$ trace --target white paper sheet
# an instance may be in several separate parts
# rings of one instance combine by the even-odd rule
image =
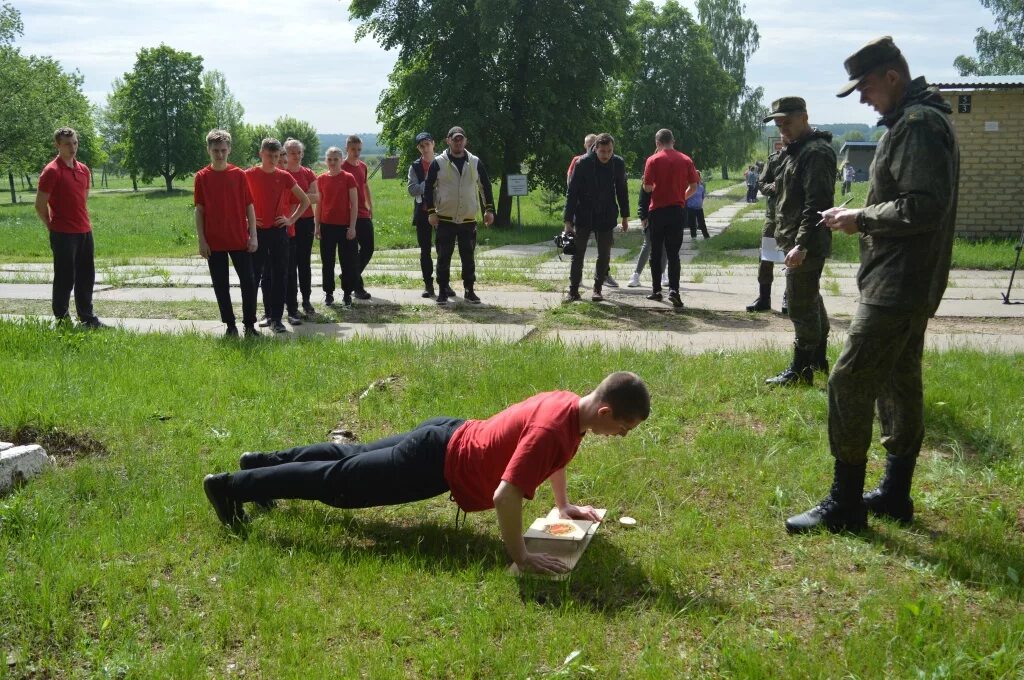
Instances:
[[[786,255],[784,251],[780,250],[776,241],[773,237],[762,237],[760,259],[766,261],[776,263],[784,263]]]

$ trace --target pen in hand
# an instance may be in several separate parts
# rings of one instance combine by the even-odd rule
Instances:
[[[849,204],[853,199],[853,197],[851,197],[839,205],[834,207],[838,208],[842,208]],[[824,223],[825,219],[823,216],[822,219],[818,222],[816,226],[818,226]],[[823,211],[819,211],[818,214],[821,215],[823,214]]]

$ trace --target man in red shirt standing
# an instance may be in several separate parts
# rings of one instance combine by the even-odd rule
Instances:
[[[91,178],[90,169],[76,159],[79,142],[76,130],[64,126],[54,132],[54,141],[58,156],[44,167],[39,177],[35,205],[36,213],[49,232],[50,244],[54,262],[54,275],[52,291],[52,311],[58,323],[70,323],[69,310],[71,294],[74,290],[76,311],[80,326],[93,329],[105,326],[93,313],[92,297],[95,280],[94,245],[92,230],[87,208],[87,199]]]
[[[699,175],[691,159],[686,155],[674,149],[675,140],[671,129],[661,129],[655,135],[656,153],[647,159],[643,177],[643,190],[650,193],[651,197],[648,225],[651,241],[650,267],[652,274],[652,293],[647,299],[658,301],[662,300],[661,288],[662,274],[662,253],[666,253],[668,262],[669,298],[675,308],[684,307],[679,292],[680,263],[679,252],[683,238],[683,230],[686,222],[685,203],[696,191],[700,181]]]
[[[355,178],[358,185],[358,195],[359,199],[358,216],[356,227],[356,236],[358,252],[358,270],[357,287],[353,294],[355,298],[363,300],[370,299],[371,295],[366,291],[362,275],[374,252],[374,235],[372,217],[372,197],[368,183],[368,169],[365,163],[360,158],[362,146],[361,139],[355,135],[350,135],[346,141],[346,157],[342,168]]]
[[[311,289],[311,256],[314,237],[314,220],[312,207],[308,207],[302,214],[293,226],[290,232],[288,273],[286,304],[289,321],[293,326],[301,322],[298,301],[298,297],[300,290],[302,295],[302,313],[308,316],[316,313],[310,301]],[[286,170],[295,180],[299,188],[308,195],[311,205],[317,202],[316,186],[316,175],[311,169],[302,165],[304,146],[302,142],[296,139],[290,138],[283,143],[286,160]],[[289,205],[293,207],[299,202],[294,195],[289,195]]]
[[[208,260],[209,269],[222,320],[227,326],[226,335],[231,338],[239,336],[231,300],[228,267],[228,258],[232,262],[239,280],[242,299],[244,332],[247,337],[259,335],[255,327],[257,287],[253,272],[252,257],[258,246],[255,215],[251,193],[243,170],[226,162],[231,149],[231,134],[224,130],[216,129],[207,134],[207,145],[211,163],[196,174],[194,184],[195,221],[200,255]]]
[[[270,276],[269,326],[276,333],[288,332],[282,322],[287,282],[288,252],[288,227],[294,224],[310,205],[309,199],[289,173],[276,167],[281,154],[281,142],[272,138],[262,139],[260,155],[261,165],[245,171],[255,210],[258,244],[254,260],[254,270],[257,277]],[[299,201],[289,215],[284,214],[289,211],[288,197],[289,193]]]
[[[581,397],[569,391],[541,392],[485,420],[466,420],[444,417],[429,419],[411,431],[366,444],[348,445],[325,443],[268,453],[243,453],[239,462],[242,471],[206,476],[203,487],[221,522],[232,526],[246,520],[243,502],[268,503],[275,499],[308,499],[343,508],[363,508],[419,501],[449,492],[462,511],[496,510],[502,539],[510,557],[521,570],[548,573],[566,572],[566,565],[550,555],[528,552],[522,537],[522,503],[547,479],[562,517],[600,521],[592,506],[573,506],[568,499],[566,469],[588,430],[596,434],[624,436],[650,415],[650,395],[642,379],[634,373],[618,372],[607,376],[593,392]]]

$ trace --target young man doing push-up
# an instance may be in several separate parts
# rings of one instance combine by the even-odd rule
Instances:
[[[623,436],[646,419],[650,412],[650,395],[641,377],[629,372],[615,372],[604,379],[593,391],[582,397],[568,390],[539,393],[485,420],[466,420],[447,417],[431,418],[408,432],[363,445],[319,444],[268,453],[245,453],[240,457],[240,472],[209,475],[203,480],[206,494],[222,522],[231,526],[246,520],[243,502],[267,503],[275,499],[313,499],[340,508],[361,508],[408,503],[450,492],[459,507],[466,512],[495,509],[505,550],[521,570],[548,573],[566,572],[566,565],[550,555],[528,552],[522,536],[522,501],[533,498],[537,487],[549,479],[561,517],[600,521],[592,506],[577,506],[569,503],[565,468],[574,457],[585,433]]]

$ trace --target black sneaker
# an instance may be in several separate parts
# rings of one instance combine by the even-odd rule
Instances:
[[[481,301],[479,297],[471,290],[466,290],[464,295],[464,299],[468,302],[475,304],[479,304]]]
[[[565,300],[566,303],[570,303],[579,301],[582,299],[578,289],[570,288],[567,292]]]
[[[434,287],[431,283],[425,286],[424,292],[421,295],[421,297],[427,299],[435,297],[435,292]]]
[[[680,309],[684,307],[684,303],[681,299],[680,294],[676,291],[670,291],[668,297],[674,308]]]
[[[288,323],[293,326],[302,325],[302,320],[297,311],[294,314],[290,312],[287,316]]]
[[[446,305],[448,302],[448,295],[443,291],[437,296],[436,303],[439,305]]]
[[[254,325],[246,325],[244,328],[244,337],[248,338],[251,337],[260,337],[261,334]]]
[[[220,521],[225,525],[232,527],[237,527],[248,520],[242,504],[229,497],[227,488],[229,477],[227,473],[207,475],[203,481],[204,492],[215,511]]]
[[[618,288],[619,286],[618,282],[609,274],[606,275],[604,282],[604,285],[614,288]]]
[[[107,328],[108,326],[102,322],[95,316],[91,316],[80,321],[80,327],[92,330]]]
[[[453,289],[448,285],[443,286],[443,292],[446,297],[453,298],[457,296]]]
[[[369,300],[372,296],[364,289],[355,290],[353,294],[356,299],[363,300]]]
[[[302,308],[304,313],[308,318],[312,316],[316,313],[314,308],[308,300],[307,300],[302,303]]]
[[[272,323],[271,319],[267,316],[265,316],[259,321],[258,326],[262,328],[271,327]]]
[[[325,305],[328,306],[332,306],[334,303],[334,298],[332,293],[326,293],[325,296]]]
[[[235,338],[239,337],[239,333],[238,329],[236,325],[232,324],[227,326],[225,333],[225,337],[231,338]]]
[[[645,298],[652,301],[663,301],[662,292],[654,292]]]
[[[279,321],[277,321],[272,323],[270,327],[273,332],[277,334],[288,333],[288,329]]]
[[[596,288],[593,291],[591,299],[594,302],[603,302],[604,298],[600,289]]]
[[[352,295],[346,292],[343,297],[343,306],[347,307],[351,307],[353,303],[352,300]]]

